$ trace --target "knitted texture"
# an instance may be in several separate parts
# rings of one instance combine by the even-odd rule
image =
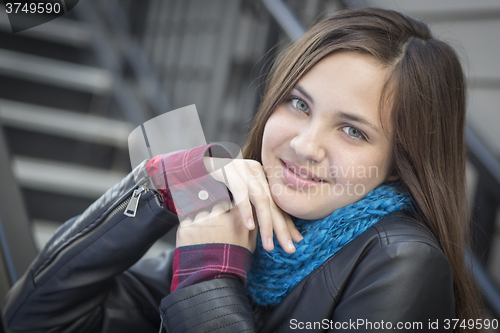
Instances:
[[[261,239],[259,234],[251,268],[248,278],[247,293],[256,304],[264,306],[279,304],[292,289],[305,277],[343,247],[386,215],[393,212],[411,208],[411,200],[408,194],[392,184],[387,184],[378,187],[367,194],[363,199],[335,211],[330,215],[322,219],[316,220],[306,220],[293,218],[296,227],[301,233],[304,238],[296,244],[296,251],[292,254],[286,253],[281,247],[274,235],[275,248],[269,252],[263,249]]]

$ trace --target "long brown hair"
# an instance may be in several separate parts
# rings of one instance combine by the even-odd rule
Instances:
[[[302,76],[327,55],[340,51],[353,51],[371,55],[392,71],[385,87],[382,102],[389,97],[392,104],[391,120],[393,125],[394,145],[394,171],[399,175],[401,183],[412,196],[416,204],[415,217],[429,227],[439,242],[452,267],[456,305],[456,318],[461,319],[478,319],[480,303],[478,291],[465,263],[464,249],[468,241],[470,218],[466,196],[465,173],[466,152],[465,139],[466,85],[460,62],[454,50],[444,42],[433,38],[429,29],[424,23],[395,11],[371,8],[339,11],[317,23],[295,44],[290,46],[276,61],[271,69],[260,105],[243,152],[244,158],[253,159],[261,162],[262,138],[265,125],[272,112],[287,96]],[[457,332],[468,331],[459,327]],[[474,332],[481,330],[468,330]]]

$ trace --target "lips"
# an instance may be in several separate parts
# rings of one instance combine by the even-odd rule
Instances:
[[[281,161],[283,169],[283,175],[286,181],[297,187],[304,187],[317,186],[322,184],[326,182],[325,180],[302,168],[301,168],[294,164],[289,162],[282,161]],[[299,172],[303,170],[307,173]]]

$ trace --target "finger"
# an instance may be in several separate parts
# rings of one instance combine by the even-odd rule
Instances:
[[[187,218],[185,219],[184,219],[180,222],[179,226],[181,227],[185,227],[192,223],[193,221],[191,219]]]
[[[270,251],[274,249],[273,232],[274,218],[278,217],[278,214],[273,214],[271,207],[274,203],[270,195],[269,186],[266,179],[261,165],[257,162],[253,163],[247,163],[246,167],[246,171],[248,175],[249,196],[250,200],[254,207],[258,222],[262,241],[264,249]]]
[[[264,230],[264,234],[269,230],[269,236],[272,236],[273,214],[272,216],[271,205],[272,201],[271,197],[265,194],[265,189],[260,182],[255,179],[249,183],[249,200],[252,205],[253,203],[254,211],[254,216],[258,219],[259,223]]]
[[[295,250],[295,246],[293,246],[293,251],[290,245],[290,237],[293,242],[291,244],[300,242],[304,238],[300,232],[296,227],[294,223],[289,214],[281,210],[273,201],[271,204],[274,205],[272,209],[273,211],[278,210],[280,215],[277,217],[273,217],[273,229],[282,248],[288,253],[293,253]],[[282,226],[283,221],[286,226],[287,230],[285,231]]]
[[[245,227],[249,230],[254,229],[255,223],[253,218],[252,209],[249,198],[248,187],[245,181],[241,177],[235,168],[233,164],[229,164],[224,168],[228,182],[228,187],[233,195],[234,199],[239,211],[241,218],[244,223]]]
[[[257,217],[264,248],[270,252],[274,247],[273,240],[273,236],[274,214],[277,218],[279,215],[273,213],[271,208],[274,203],[275,208],[276,206],[270,195],[269,186],[263,172],[262,166],[258,162],[247,164],[246,171],[248,175],[249,198],[254,208],[254,216]]]
[[[255,161],[254,162],[256,163],[247,163],[247,171],[249,171],[252,175],[263,187],[264,193],[270,197],[271,197],[271,193],[269,187],[268,181],[266,175],[264,171],[264,167],[259,163]]]
[[[202,211],[198,213],[197,213],[193,222],[194,223],[200,222],[206,219],[206,217],[211,213],[207,211]]]
[[[292,220],[288,214],[284,213],[285,215],[284,217],[286,222],[289,233],[293,241],[296,243],[300,242],[303,238],[303,237],[300,232],[296,229],[295,225]]]
[[[303,238],[303,237],[300,232],[301,231],[298,231],[294,223],[289,214],[281,210],[283,217],[288,228],[289,233],[291,236],[293,241],[296,243],[300,242]]]
[[[271,210],[273,217],[272,224],[273,222],[273,230],[276,235],[277,239],[281,246],[287,253],[291,253],[295,252],[295,247],[293,244],[293,239],[292,235],[290,231],[294,229],[289,229],[289,224],[290,222],[294,228],[293,223],[287,214],[283,215],[282,211],[272,200],[271,205]],[[290,220],[288,222],[286,217]]]
[[[230,202],[228,201],[220,201],[216,203],[212,209],[211,213],[210,214],[211,216],[218,215],[222,213],[227,212],[230,208]]]
[[[259,232],[261,236],[262,244],[265,250],[269,251],[273,250],[274,246],[273,236],[272,225],[269,221],[264,221],[266,222],[261,221],[260,218],[256,218],[258,223],[257,228],[256,228],[250,232]],[[258,216],[257,212],[256,211],[255,206],[252,206],[254,216]]]
[[[260,236],[262,240],[262,245],[266,251],[272,251],[274,248],[273,229],[273,225],[272,221],[270,217],[261,217],[266,216],[271,214],[264,213],[261,208],[257,213],[258,218],[257,219],[259,223],[259,228]]]
[[[259,226],[261,227],[261,236],[266,250],[271,250],[274,248],[273,239],[273,232],[275,233],[278,241],[284,250],[288,253],[293,253],[295,250],[288,228],[280,209],[275,203],[270,193],[269,186],[262,167],[259,163],[249,165],[253,176],[260,187],[259,197],[255,196],[257,214],[259,214]],[[251,196],[251,200],[253,200],[254,196]],[[264,219],[260,218],[265,215]],[[258,203],[262,200],[261,204]],[[267,200],[263,200],[264,197]]]
[[[254,199],[253,203],[256,214],[263,246],[265,250],[270,251],[274,250],[273,229],[273,224],[272,215],[270,207],[270,199],[266,196],[261,196]]]
[[[250,231],[248,235],[249,239],[248,241],[250,249],[251,252],[254,253],[256,247],[258,230],[257,229],[259,228],[255,228],[255,229]]]
[[[293,253],[295,250],[292,240],[297,243],[303,238],[299,231],[295,227],[292,220],[289,215],[281,210],[272,199],[270,203],[271,206],[273,229],[282,248],[288,253]],[[260,181],[264,182],[266,191],[270,198],[272,198],[265,174],[263,169],[256,167],[252,169],[257,173],[256,177],[259,177]]]
[[[277,239],[284,251],[288,253],[294,253],[296,249],[294,245],[287,225],[284,220],[282,222],[275,219],[273,225],[273,229]]]

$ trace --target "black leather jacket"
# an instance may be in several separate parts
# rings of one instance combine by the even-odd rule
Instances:
[[[139,184],[135,183],[132,174],[108,191],[82,214],[66,222],[55,234],[24,275],[7,295],[4,306],[4,320],[12,332],[158,332],[161,320],[167,332],[294,332],[301,329],[310,332],[356,331],[361,332],[411,331],[410,326],[416,331],[426,331],[430,322],[438,320],[440,332],[444,331],[443,326],[444,320],[454,318],[454,299],[451,267],[432,234],[425,227],[409,217],[400,213],[390,214],[352,241],[299,283],[279,305],[273,309],[252,307],[240,282],[234,279],[223,278],[206,281],[170,293],[170,283],[172,276],[172,250],[156,258],[138,261],[153,243],[178,223],[177,217],[161,207],[155,191],[148,191],[149,181],[143,164],[134,170],[141,175]],[[136,217],[123,215],[127,208],[130,214]]]

